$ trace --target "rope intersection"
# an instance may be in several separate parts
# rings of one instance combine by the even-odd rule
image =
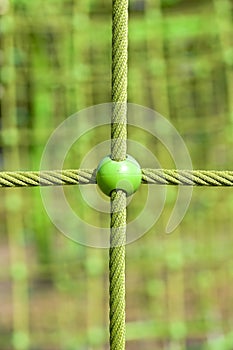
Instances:
[[[69,170],[29,171],[5,172],[0,172],[0,187],[22,187],[45,186],[81,185],[90,184],[96,184],[96,169],[79,169],[77,170],[71,169]],[[233,171],[199,170],[184,170],[162,169],[158,169],[142,168],[142,184],[172,185],[193,186],[233,186]]]
[[[125,160],[127,151],[127,96],[128,54],[128,0],[112,0],[112,99],[113,105],[112,109],[111,130],[111,159],[115,161],[121,161]],[[109,262],[109,312],[110,350],[125,350],[125,257],[126,223],[127,218],[126,207],[126,192],[117,189],[112,191],[111,196],[111,212]],[[96,169],[71,169],[69,170],[29,171],[5,172],[0,172],[0,187],[20,187],[73,185],[96,184]],[[233,186],[233,171],[180,170],[166,169],[156,169],[142,168],[142,184],[175,185],[198,186]]]

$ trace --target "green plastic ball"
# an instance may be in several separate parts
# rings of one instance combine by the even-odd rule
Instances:
[[[116,161],[112,160],[110,156],[106,156],[106,157],[102,159],[97,168],[96,180],[99,187],[102,191],[106,195],[110,196],[113,190],[122,190],[129,196],[136,192],[139,187],[141,183],[142,174],[140,166],[136,160],[132,156],[127,155],[126,159],[122,161]]]

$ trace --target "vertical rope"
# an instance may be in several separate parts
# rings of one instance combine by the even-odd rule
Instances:
[[[110,350],[125,350],[125,233],[126,211],[126,197],[124,191],[114,191],[111,198],[111,207],[112,211],[111,216],[111,246],[109,254],[109,271],[110,285],[109,289],[110,295]]]
[[[116,161],[121,161],[126,158],[127,144],[127,62],[128,56],[127,52],[128,48],[128,0],[113,0],[112,35],[112,99],[113,105],[111,131],[111,158]],[[110,308],[110,350],[125,350],[125,250],[126,228],[126,194],[122,191],[113,191],[111,195],[111,224],[109,260],[109,288],[110,300],[109,304]]]
[[[119,161],[124,160],[126,156],[127,140],[127,82],[128,40],[128,0],[113,0],[112,33],[112,100],[113,104],[112,119],[111,137],[112,141],[111,146],[111,151],[112,159]]]

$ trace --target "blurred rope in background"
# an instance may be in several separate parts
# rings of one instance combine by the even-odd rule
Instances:
[[[111,3],[103,0],[67,1],[17,0],[0,0],[0,66],[1,70],[0,97],[0,158],[1,170],[38,170],[42,153],[49,135],[66,117],[88,106],[110,101],[111,33]],[[163,232],[176,198],[176,187],[167,188],[166,205],[161,217],[148,234],[127,248],[127,349],[204,349],[231,350],[233,346],[233,293],[232,216],[233,204],[231,189],[195,188],[189,211],[181,224],[171,236],[165,236]],[[233,98],[232,0],[131,0],[129,12],[129,101],[153,108],[170,120],[182,136],[190,152],[194,169],[231,169],[233,162]],[[84,349],[107,349],[108,335],[106,331],[108,323],[108,251],[76,245],[59,234],[50,222],[44,210],[38,188],[17,190],[1,190],[0,271],[0,346],[2,350],[23,349],[65,350]],[[79,168],[79,161],[93,145],[106,137],[106,130],[101,129],[94,134],[82,136],[82,149],[74,146],[65,164],[66,168]],[[165,169],[173,168],[172,160],[163,146],[138,130],[129,130],[129,135],[151,149]],[[80,205],[82,197],[78,190],[74,193],[71,186],[65,191],[74,208],[85,221],[109,223],[105,217],[92,214],[90,207]],[[129,218],[133,219],[133,212],[141,209],[145,188],[138,192],[129,208]],[[152,168],[146,158],[142,168]]]

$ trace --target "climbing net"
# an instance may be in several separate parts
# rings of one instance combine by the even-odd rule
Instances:
[[[125,160],[127,155],[127,102],[128,30],[128,0],[113,0],[112,35],[112,99],[113,105],[111,125],[111,159],[117,162],[121,162]],[[123,350],[125,347],[125,242],[127,217],[126,208],[126,199],[127,195],[123,189],[114,189],[111,193],[111,211],[109,265],[110,319],[110,348],[113,350]],[[9,172],[5,171],[0,173],[0,187],[16,187],[74,185],[96,184],[96,169],[71,169],[67,170],[33,171],[21,172],[23,171]],[[142,175],[141,184],[148,184],[175,185],[196,186],[233,186],[233,171],[180,170],[166,169],[155,169],[141,168]]]

